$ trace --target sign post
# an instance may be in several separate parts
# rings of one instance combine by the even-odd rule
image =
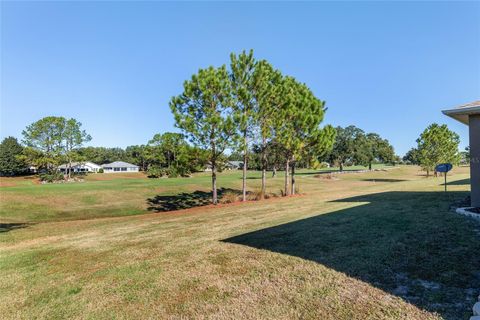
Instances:
[[[444,174],[444,187],[446,193],[447,191],[447,173],[453,168],[452,164],[448,163],[444,163],[442,164],[438,164],[435,168],[436,172],[443,172]]]

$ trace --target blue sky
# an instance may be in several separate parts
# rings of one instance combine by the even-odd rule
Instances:
[[[155,133],[174,130],[174,121],[168,106],[169,98],[182,92],[182,83],[201,67],[216,66],[228,63],[230,53],[252,48],[256,57],[266,59],[283,72],[307,83],[319,99],[326,100],[328,108],[325,123],[344,126],[353,124],[369,132],[376,132],[390,140],[398,154],[403,154],[412,146],[421,131],[432,122],[444,123],[461,135],[463,148],[468,142],[466,127],[442,115],[439,110],[480,99],[480,2],[362,2],[244,3],[76,2],[1,2],[1,105],[0,138],[10,135],[20,137],[25,126],[45,116],[60,115],[79,119],[93,138],[91,145],[112,147],[146,143]]]

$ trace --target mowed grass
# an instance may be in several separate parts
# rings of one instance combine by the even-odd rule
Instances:
[[[181,194],[187,195],[196,191],[201,193],[203,202],[207,202],[211,196],[204,194],[211,191],[211,177],[209,173],[197,173],[191,178],[149,179],[142,173],[118,173],[114,174],[91,174],[86,176],[84,182],[57,184],[39,184],[38,179],[33,176],[10,178],[0,178],[0,221],[24,223],[85,219],[143,214],[146,210],[155,211],[158,207],[158,203],[154,203],[155,197],[175,196]],[[241,171],[227,171],[219,175],[218,182],[219,188],[240,191]],[[277,178],[269,180],[269,186],[268,191],[280,195],[283,187],[283,172],[279,172]],[[260,190],[260,172],[250,172],[248,184],[251,192]],[[321,172],[327,169],[316,171],[300,170],[299,175]],[[180,197],[172,200],[179,202],[189,200]],[[363,167],[349,167],[348,170],[360,169]],[[304,186],[299,185],[300,192]]]
[[[67,185],[19,185],[2,188],[2,221],[6,227],[0,233],[0,296],[0,314],[7,319],[41,318],[46,319],[142,319],[147,318],[180,319],[468,319],[480,289],[480,223],[449,212],[449,204],[468,195],[468,168],[456,168],[450,177],[449,193],[443,194],[443,178],[425,178],[416,167],[402,167],[385,171],[339,175],[334,179],[319,178],[311,172],[301,172],[297,178],[301,196],[165,212],[148,211],[148,199],[157,195],[175,195],[197,191],[208,191],[209,176],[202,174],[193,178],[151,180],[140,177],[126,177]],[[242,181],[237,171],[220,175],[219,187],[239,189]],[[277,179],[269,179],[270,192],[279,192],[283,182],[281,174]],[[259,173],[252,173],[249,182],[253,191],[259,186]],[[36,208],[37,212],[21,212],[20,201],[23,196],[26,211]],[[97,218],[123,214],[138,214],[133,216]],[[39,203],[41,197],[49,197],[50,201]],[[131,212],[118,212],[125,205]],[[74,203],[64,199],[76,196]]]

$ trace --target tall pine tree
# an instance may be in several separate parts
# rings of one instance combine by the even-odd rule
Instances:
[[[248,160],[249,138],[251,138],[253,125],[254,125],[254,112],[256,104],[256,100],[254,99],[253,78],[255,67],[255,60],[253,56],[253,50],[250,50],[248,54],[244,51],[240,55],[231,54],[231,73],[232,87],[235,99],[234,106],[236,122],[239,127],[241,137],[240,142],[240,147],[243,157],[242,190],[242,201],[246,201],[246,185]]]
[[[233,145],[237,138],[234,117],[232,113],[233,107],[232,87],[229,75],[225,66],[218,68],[210,67],[206,69],[200,69],[198,73],[192,76],[191,80],[185,81],[183,93],[173,98],[170,103],[170,107],[175,117],[176,126],[184,131],[185,135],[196,145],[209,150],[209,162],[211,166],[212,174],[212,202],[216,205],[218,201],[217,190],[217,178],[218,162],[225,150]]]

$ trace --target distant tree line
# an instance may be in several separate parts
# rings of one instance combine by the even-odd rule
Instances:
[[[296,161],[296,168],[319,168],[327,164],[330,166],[337,166],[342,171],[345,166],[358,165],[367,167],[371,170],[374,163],[394,164],[402,161],[395,154],[393,146],[385,139],[381,138],[379,134],[373,133],[367,133],[361,129],[352,125],[345,128],[341,127],[335,127],[335,136],[332,148],[320,153],[311,152]],[[275,173],[278,170],[284,170],[285,166],[282,145],[273,139],[267,143],[268,152],[267,161],[267,168]],[[249,154],[248,169],[261,170],[261,146],[254,143]],[[235,160],[242,161],[244,156],[239,152],[234,152],[229,155],[229,160]]]

